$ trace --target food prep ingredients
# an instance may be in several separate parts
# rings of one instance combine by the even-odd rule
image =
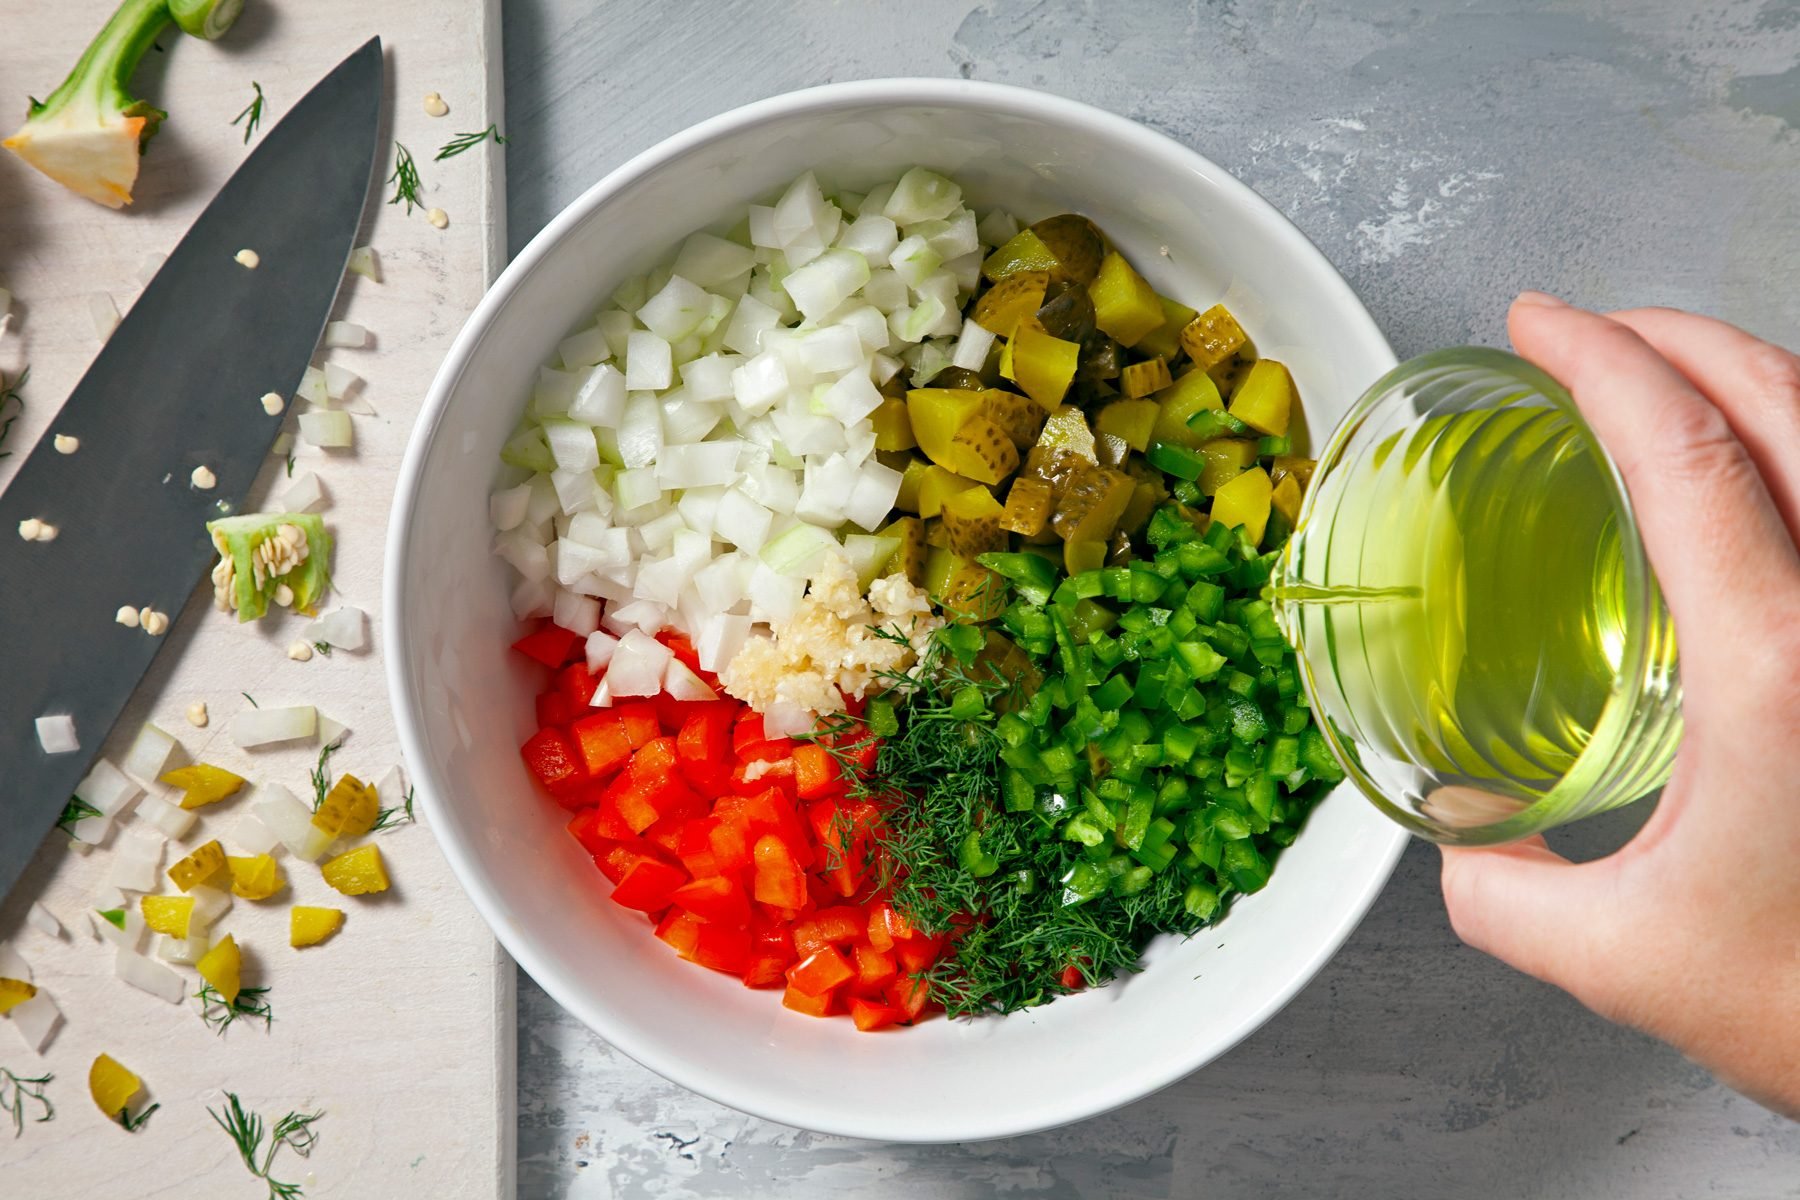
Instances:
[[[160,782],[183,789],[181,808],[192,810],[221,801],[236,794],[245,783],[244,778],[222,768],[204,763],[198,763],[164,772],[159,778]]]
[[[227,856],[227,865],[230,876],[232,894],[250,900],[265,900],[276,894],[287,885],[276,859],[266,853],[245,857]]]
[[[319,727],[319,719],[316,709],[311,706],[294,706],[279,708],[250,708],[233,715],[229,725],[229,731],[234,741],[242,748],[249,749],[281,742],[314,737]]]
[[[220,557],[211,574],[216,604],[222,611],[236,611],[240,622],[261,618],[283,587],[291,597],[291,606],[308,614],[329,587],[329,561],[333,542],[317,514],[289,513],[235,515],[207,523],[207,530]]]
[[[252,814],[298,861],[313,862],[322,856],[331,843],[331,835],[313,824],[313,810],[290,790],[279,783],[266,783],[257,787],[249,805]]]
[[[320,870],[326,883],[341,894],[352,896],[371,894],[386,891],[390,883],[379,848],[371,844],[345,851],[324,863]]]
[[[115,976],[124,982],[171,1004],[180,1004],[185,994],[185,985],[181,977],[166,967],[144,956],[131,947],[120,945],[115,948]]]
[[[96,1105],[108,1120],[117,1120],[128,1132],[137,1130],[159,1106],[154,1104],[133,1117],[130,1113],[129,1106],[142,1090],[142,1081],[138,1076],[109,1055],[102,1053],[91,1064],[88,1080],[90,1095]]]
[[[66,714],[48,714],[35,719],[35,730],[41,749],[47,754],[69,753],[79,749],[79,742],[72,717]]]
[[[199,959],[195,966],[202,979],[218,992],[226,1005],[231,1005],[237,1000],[241,986],[242,955],[233,935],[227,934]]]
[[[887,576],[870,585],[866,599],[844,554],[829,551],[795,614],[774,623],[772,636],[751,639],[729,660],[719,678],[726,692],[753,705],[783,735],[810,731],[817,715],[841,711],[848,699],[860,700],[879,681],[909,668],[941,619],[932,615],[927,597],[902,575]]]
[[[190,896],[161,896],[145,895],[140,898],[140,908],[146,928],[171,938],[182,939],[188,938],[196,901]]]
[[[219,37],[234,23],[242,8],[242,0],[124,0],[82,55],[68,78],[43,101],[31,100],[23,126],[0,143],[36,169],[77,194],[115,209],[130,204],[142,154],[166,114],[147,102],[131,97],[126,90],[139,62],[172,19],[189,35],[209,40]]]
[[[312,818],[312,824],[333,839],[362,836],[370,831],[378,818],[380,809],[377,789],[344,772],[330,787]]]
[[[78,451],[80,446],[80,439],[73,435],[58,433],[53,437],[53,446],[57,453],[67,456],[72,455]]]
[[[170,624],[170,619],[167,614],[153,608],[145,607],[139,611],[139,624],[143,631],[150,636],[158,637],[167,632]]]
[[[179,748],[174,738],[152,723],[144,723],[120,764],[125,774],[137,780],[154,780],[161,776]]]
[[[183,892],[188,892],[201,885],[214,885],[221,882],[228,872],[224,849],[216,838],[203,844],[168,868],[168,878]]]
[[[209,713],[205,701],[194,701],[188,705],[184,714],[189,723],[197,728],[205,728],[209,721]]]
[[[438,92],[432,91],[425,93],[423,100],[423,109],[427,115],[436,118],[445,116],[450,112],[449,107]]]
[[[0,977],[0,1015],[10,1013],[14,1008],[37,995],[38,989],[30,981]]]
[[[238,251],[233,257],[236,262],[247,269],[254,270],[260,265],[260,255],[253,249],[245,248]]]
[[[320,944],[330,938],[344,923],[345,915],[342,910],[332,908],[295,905],[290,911],[290,945],[295,948],[303,948]]]

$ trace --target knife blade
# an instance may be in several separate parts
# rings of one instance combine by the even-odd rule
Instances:
[[[43,437],[0,497],[0,898],[11,889],[79,783],[146,669],[170,639],[118,624],[114,613],[123,605],[177,615],[214,556],[204,523],[239,508],[284,421],[260,406],[265,392],[291,396],[321,337],[352,250],[376,160],[383,78],[380,40],[373,37],[336,67],[275,125],[202,213],[105,344],[52,423],[52,431],[80,439],[74,455],[58,454]],[[36,718],[64,714],[73,718],[79,750],[50,755],[40,747]],[[14,531],[29,518],[54,526],[54,540],[25,540]],[[192,486],[190,474],[203,465],[217,478],[211,490]],[[245,248],[259,256],[254,270],[236,261]]]

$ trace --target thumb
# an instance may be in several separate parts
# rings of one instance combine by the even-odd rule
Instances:
[[[1601,907],[1600,880],[1590,864],[1573,864],[1550,849],[1541,836],[1499,847],[1474,849],[1443,846],[1442,885],[1451,925],[1465,943],[1541,980],[1569,991],[1592,1006],[1594,989],[1604,984],[1609,974],[1597,960],[1603,944],[1599,936]]]

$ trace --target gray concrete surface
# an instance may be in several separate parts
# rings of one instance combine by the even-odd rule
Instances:
[[[906,74],[963,75],[1047,89],[1129,115],[1201,151],[1258,189],[1300,225],[1356,287],[1402,356],[1457,342],[1500,342],[1507,298],[1530,285],[1591,305],[1669,303],[1714,312],[1792,346],[1800,342],[1800,5],[1790,0],[1593,0],[1536,6],[1391,0],[1064,3],[1053,0],[918,0],[889,6],[845,0],[507,0],[505,19],[509,199],[514,249],[591,181],[657,139],[744,101],[827,81]],[[1214,1066],[1139,1104],[1060,1132],[979,1145],[915,1148],[846,1142],[758,1122],[683,1092],[613,1051],[520,979],[520,1196],[981,1197],[1800,1197],[1800,1129],[1727,1091],[1671,1050],[1602,1023],[1565,997],[1458,945],[1437,896],[1436,851],[1416,844],[1351,942],[1282,1015]],[[1564,848],[1590,856],[1619,843],[1647,815],[1639,807],[1566,831]]]

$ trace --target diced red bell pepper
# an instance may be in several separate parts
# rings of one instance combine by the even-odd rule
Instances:
[[[888,951],[893,949],[897,940],[913,937],[913,928],[887,901],[877,901],[869,906],[867,936],[870,943],[877,950]]]
[[[817,743],[803,742],[793,748],[791,756],[794,762],[796,795],[803,800],[818,800],[843,793],[843,782],[836,763],[827,749]]]
[[[903,971],[916,973],[922,971],[937,961],[942,949],[943,939],[924,935],[916,935],[910,939],[896,940],[894,952]]]
[[[848,1002],[848,1010],[858,1031],[871,1032],[894,1025],[904,1017],[903,1012],[896,1006],[854,995]]]
[[[818,995],[840,986],[856,976],[855,969],[841,952],[834,947],[829,946],[802,958],[787,970],[790,986],[809,995]]]
[[[789,961],[779,956],[753,953],[750,963],[743,973],[743,981],[748,988],[768,988],[778,986],[786,987],[786,968]]]
[[[835,748],[840,759],[857,775],[866,776],[874,771],[882,740],[870,734],[858,738],[846,738],[839,741]]]
[[[776,786],[791,793],[794,779],[794,762],[790,757],[776,760],[759,760],[752,762],[741,762],[731,771],[730,782],[734,790],[745,791]],[[770,745],[765,742],[758,745]]]
[[[708,968],[740,976],[746,971],[751,962],[751,944],[749,934],[745,929],[712,922],[703,922],[700,928],[694,954],[694,961]]]
[[[587,669],[583,661],[570,663],[559,670],[556,679],[557,690],[564,694],[570,704],[578,709],[590,706],[599,683],[599,677]]]
[[[673,894],[673,902],[709,922],[738,927],[747,926],[751,916],[749,901],[742,887],[736,881],[716,876],[698,878],[684,885]]]
[[[750,869],[753,864],[749,845],[743,827],[718,817],[702,817],[687,821],[682,830],[678,852],[684,863],[696,877],[733,874]]]
[[[602,832],[599,827],[600,816],[598,807],[587,807],[576,812],[566,826],[568,833],[591,855],[602,855],[615,844],[616,838],[614,834]]]
[[[649,857],[642,857],[630,866],[612,893],[612,900],[624,907],[648,913],[657,912],[668,906],[675,891],[687,881],[686,873],[680,868]]]
[[[717,702],[695,711],[686,718],[677,736],[677,752],[684,766],[699,764],[715,767],[725,765],[727,755],[731,749],[731,730],[736,704],[732,702]]]
[[[1073,990],[1085,987],[1085,977],[1078,966],[1071,964],[1062,969],[1059,977],[1059,981],[1062,987]]]
[[[559,690],[554,688],[538,695],[535,701],[535,715],[539,727],[557,726],[569,724],[586,710],[571,704],[567,696]]]
[[[732,746],[734,754],[740,754],[745,747],[765,740],[763,716],[747,708],[732,728]]]
[[[801,991],[790,984],[783,993],[782,1004],[791,1010],[815,1017],[828,1017],[836,1013],[836,993],[828,992],[814,996]]]
[[[613,842],[594,854],[595,865],[607,879],[615,885],[621,882],[632,867],[639,861],[645,859],[656,860],[657,854],[636,838],[629,841]]]
[[[513,642],[513,649],[542,664],[553,669],[563,666],[574,654],[578,644],[583,644],[585,640],[581,636],[546,621],[539,629]]]
[[[852,942],[866,931],[866,917],[860,908],[840,906],[823,909],[796,922],[792,934],[796,952],[803,957],[830,946]]]
[[[591,711],[573,722],[570,732],[588,773],[597,779],[606,779],[624,767],[631,759],[633,747],[617,712],[607,709]]]
[[[643,836],[645,840],[655,845],[673,859],[679,859],[680,834],[689,819],[685,816],[677,814],[673,816],[664,816],[643,832]]]
[[[671,630],[664,630],[656,635],[656,639],[669,649],[675,658],[697,674],[702,674],[697,652],[688,638],[682,633]]]
[[[714,807],[714,816],[741,821],[752,834],[775,833],[786,843],[796,862],[803,870],[814,863],[812,843],[791,803],[779,788],[768,787],[752,795],[734,795],[721,798]]]
[[[527,767],[542,785],[559,798],[569,795],[586,781],[586,776],[570,739],[560,728],[540,729],[522,744],[521,754]]]
[[[648,790],[635,782],[626,774],[619,774],[605,789],[600,800],[601,822],[611,827],[620,822],[634,835],[642,833],[656,823],[660,815],[649,799]]]
[[[890,1002],[901,1012],[901,1019],[907,1022],[916,1022],[924,1015],[929,1003],[929,985],[923,978],[915,975],[901,974],[889,985],[888,996]]]
[[[662,731],[653,703],[644,699],[617,702],[610,710],[618,717],[634,751],[660,735]]]
[[[853,952],[857,973],[855,988],[863,994],[872,995],[883,989],[897,976],[898,970],[896,959],[893,954],[876,950],[865,942],[856,944]]]
[[[805,904],[807,897],[806,878],[787,843],[775,833],[761,835],[754,844],[753,855],[754,865],[753,896],[758,902],[786,909],[799,909]]]
[[[791,739],[781,738],[763,740],[746,744],[736,750],[738,757],[745,762],[760,762],[779,763],[792,758],[799,745]]]
[[[657,925],[655,931],[656,936],[674,948],[680,957],[694,962],[701,929],[705,923],[690,913],[672,907]]]

